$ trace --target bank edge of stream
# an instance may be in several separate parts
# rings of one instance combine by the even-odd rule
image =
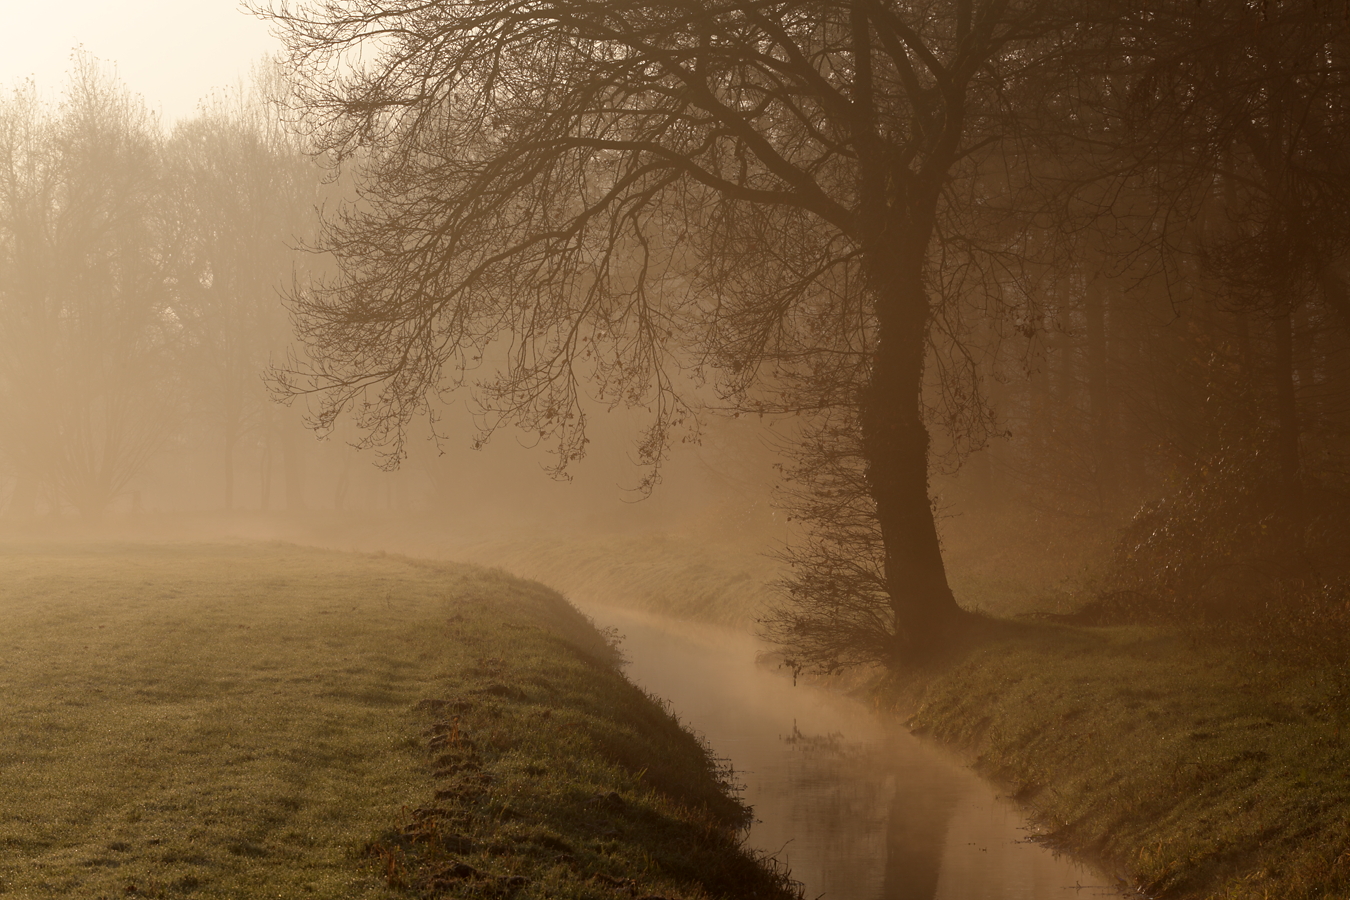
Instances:
[[[0,818],[0,893],[28,896],[238,897],[255,896],[558,898],[562,900],[704,900],[748,897],[801,900],[788,874],[743,846],[750,811],[729,790],[729,774],[665,707],[623,678],[615,648],[554,590],[480,567],[253,542],[206,545],[20,541],[0,544],[6,646],[0,672],[6,690],[0,760],[10,792]]]
[[[911,727],[967,754],[975,766],[1027,809],[1044,842],[1097,864],[1144,897],[1184,900],[1299,900],[1350,896],[1350,712],[1350,670],[1221,643],[1177,629],[998,622],[944,665],[872,686],[878,700],[908,714]]]
[[[1180,629],[1073,626],[1033,620],[987,619],[970,644],[940,665],[862,687],[862,676],[840,682],[908,719],[910,726],[959,751],[1025,809],[1042,831],[1040,840],[1116,874],[1121,887],[1151,898],[1223,900],[1350,898],[1350,660],[1316,661],[1280,653],[1278,647],[1238,645]],[[567,554],[554,552],[546,581],[607,602],[683,618],[754,629],[754,609],[769,599],[765,588],[744,565],[701,552],[694,542],[670,540],[644,549],[610,540],[587,544],[589,567],[568,562]],[[532,563],[497,547],[497,557],[538,577]],[[659,573],[656,587],[631,573]],[[625,560],[615,575],[614,558]]]

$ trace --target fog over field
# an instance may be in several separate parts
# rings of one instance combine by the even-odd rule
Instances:
[[[877,707],[913,707],[1033,805],[1060,845],[1138,862],[1129,879],[1148,895],[1246,877],[1235,897],[1350,884],[1331,811],[1272,814],[1301,863],[1240,874],[1251,835],[1215,831],[1306,790],[1339,764],[1350,635],[1350,10],[1319,0],[979,0],[635,3],[622,0],[317,0],[118,4],[80,2],[7,11],[0,75],[0,543],[18,572],[65,553],[151,554],[150,547],[274,542],[503,567],[575,598],[753,632],[782,673],[865,688]],[[1139,763],[1064,749],[1099,732],[1148,721]],[[1087,701],[1092,671],[1131,672],[1154,651],[1168,677]],[[1152,777],[1194,809],[1175,817],[1126,792]],[[1323,757],[1282,735],[1297,718],[1326,738]],[[1249,697],[1259,737],[1229,732]],[[1220,668],[1213,682],[1183,659],[1185,645]],[[1013,695],[1045,675],[1043,707]]]
[[[958,3],[888,44],[903,3],[845,34],[846,5],[820,7],[822,34],[764,33],[806,67],[769,74],[727,49],[715,90],[761,94],[760,120],[701,94],[661,94],[684,70],[629,77],[587,57],[567,79],[536,76],[576,48],[532,46],[506,31],[491,40],[514,61],[508,95],[477,73],[489,45],[437,43],[508,21],[447,6],[422,20],[399,3],[323,11],[221,3],[116,11],[101,4],[21,11],[4,65],[0,286],[1,517],[18,534],[62,529],[302,535],[346,521],[359,531],[417,518],[424,551],[437,530],[510,540],[532,528],[549,533],[660,531],[785,558],[787,613],[766,625],[816,665],[883,662],[929,643],[961,609],[1093,611],[1110,619],[1211,620],[1341,596],[1350,379],[1346,297],[1340,20],[1293,1],[1255,14],[1241,4],[1171,10],[1151,20],[1104,1],[1073,15]],[[852,89],[873,105],[874,138],[910,161],[906,176],[851,146],[864,126],[829,105]],[[709,131],[676,139],[650,123],[693,116]],[[1188,57],[1189,32],[1223,35],[1209,57]],[[768,124],[777,114],[815,124],[799,134]],[[595,98],[637,90],[622,113]],[[961,115],[933,112],[928,83]],[[689,24],[676,16],[662,26],[674,42]],[[868,71],[848,67],[868,37]],[[1119,56],[1122,34],[1149,53]],[[1183,83],[1208,113],[1177,101]],[[959,43],[976,21],[983,45]]]

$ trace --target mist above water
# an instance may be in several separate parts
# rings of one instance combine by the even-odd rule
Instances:
[[[802,683],[796,686],[784,672],[755,663],[765,648],[744,634],[607,607],[588,606],[580,604],[600,624],[621,632],[629,677],[669,705],[669,709],[705,739],[714,753],[728,762],[757,818],[748,835],[750,845],[784,863],[804,885],[806,896],[858,900],[1052,900],[1073,889],[1089,896],[1121,896],[1106,876],[1038,845],[1022,814],[952,755],[909,734],[894,720],[880,717],[843,695]]]

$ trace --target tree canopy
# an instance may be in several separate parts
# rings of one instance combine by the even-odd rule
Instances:
[[[281,373],[286,391],[322,394],[321,426],[350,410],[367,432],[367,443],[401,457],[406,426],[432,396],[474,383],[488,433],[508,420],[555,442],[561,470],[585,448],[585,389],[606,401],[648,406],[653,415],[640,445],[642,462],[655,467],[690,410],[689,384],[710,381],[735,404],[755,396],[769,410],[782,405],[772,390],[785,375],[833,384],[858,407],[867,482],[881,529],[888,604],[874,642],[895,652],[919,647],[958,613],[943,570],[928,492],[928,435],[920,395],[934,311],[945,301],[929,250],[944,224],[952,178],[994,139],[1004,91],[1053,30],[1050,3],[1005,0],[928,2],[486,2],[396,2],[288,3],[271,10],[301,79],[300,108],[322,151],[359,171],[362,198],[332,223],[321,245],[337,255],[341,274],[291,298],[310,363]]]

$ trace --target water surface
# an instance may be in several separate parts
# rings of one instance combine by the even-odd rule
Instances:
[[[749,835],[750,844],[788,864],[811,900],[1034,900],[1122,896],[1103,875],[1029,840],[1031,833],[1018,810],[949,753],[917,738],[891,719],[877,715],[847,697],[808,685],[794,686],[788,676],[755,663],[763,645],[737,632],[606,607],[585,608],[600,626],[621,631],[629,678],[669,703],[673,711],[731,764],[757,819]]]

